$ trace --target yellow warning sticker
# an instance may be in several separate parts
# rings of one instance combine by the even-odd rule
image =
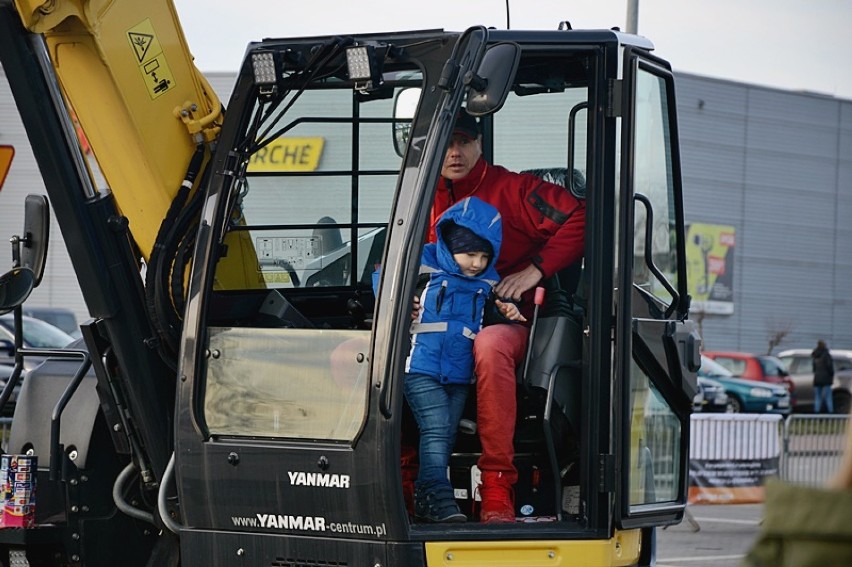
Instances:
[[[127,31],[128,40],[152,101],[169,90],[175,87],[174,78],[157,37],[150,19],[146,19]]]

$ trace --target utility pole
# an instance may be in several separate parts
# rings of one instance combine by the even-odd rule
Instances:
[[[626,32],[632,34],[638,34],[638,9],[639,0],[627,0]]]

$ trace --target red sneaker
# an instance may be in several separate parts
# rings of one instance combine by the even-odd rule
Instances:
[[[506,523],[515,522],[516,518],[515,513],[513,488],[505,478],[502,472],[482,472],[482,484],[478,487],[482,500],[481,504],[480,519],[481,523]]]

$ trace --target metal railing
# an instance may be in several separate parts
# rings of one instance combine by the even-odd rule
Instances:
[[[789,417],[784,424],[781,470],[781,479],[790,483],[814,486],[824,485],[836,472],[840,464],[846,445],[848,415],[822,415],[794,414]]]

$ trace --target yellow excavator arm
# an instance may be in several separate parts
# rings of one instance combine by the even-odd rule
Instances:
[[[149,258],[161,223],[186,174],[187,167],[198,145],[213,142],[218,135],[222,106],[209,84],[195,67],[171,0],[120,2],[108,0],[14,0],[25,28],[43,36],[70,113],[75,114],[90,146],[93,157],[123,215],[128,218],[131,232],[144,257]]]

